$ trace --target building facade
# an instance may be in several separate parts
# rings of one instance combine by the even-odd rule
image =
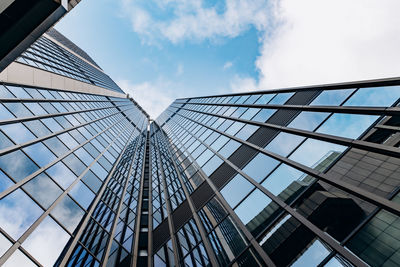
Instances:
[[[87,54],[55,30],[49,30],[0,73],[0,266],[308,266],[398,266],[400,261],[400,79],[392,79],[190,98],[176,99],[155,121],[151,120],[145,111],[119,88]]]
[[[44,33],[62,17],[80,2],[80,0],[1,0],[0,5],[0,72],[11,63],[34,42],[38,38]]]

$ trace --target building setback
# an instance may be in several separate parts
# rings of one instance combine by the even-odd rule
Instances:
[[[130,98],[86,53],[54,29],[50,29],[0,73],[0,266],[307,266],[398,266],[400,261],[400,79],[391,79],[179,99],[175,100],[154,122],[134,99]]]

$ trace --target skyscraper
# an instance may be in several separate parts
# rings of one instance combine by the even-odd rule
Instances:
[[[397,266],[400,261],[400,107],[400,79],[391,79],[189,98],[175,100],[154,122],[134,99],[128,97],[86,53],[54,29],[50,29],[24,52],[0,74],[0,265],[7,266],[332,266]]]
[[[81,0],[1,0],[0,5],[0,72],[12,62],[38,38],[63,16],[79,3]]]

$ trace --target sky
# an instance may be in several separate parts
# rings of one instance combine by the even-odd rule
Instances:
[[[55,26],[58,30],[87,52],[124,91],[132,96],[154,119],[176,98],[289,87],[393,77],[400,75],[400,17],[397,13],[400,8],[400,1],[395,0],[201,0],[83,0]]]

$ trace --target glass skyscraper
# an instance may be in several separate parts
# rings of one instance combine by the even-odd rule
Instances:
[[[86,53],[54,29],[50,29],[0,73],[0,266],[316,266],[399,266],[400,256],[400,79],[391,79],[189,98],[175,100],[154,122],[134,99],[130,98]]]

